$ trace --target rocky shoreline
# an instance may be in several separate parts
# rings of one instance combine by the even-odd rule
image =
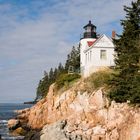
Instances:
[[[8,122],[8,128],[10,132],[14,135],[20,135],[24,137],[23,139],[26,140],[39,140],[40,138],[40,130],[34,129],[31,128],[28,124],[28,119],[27,115],[28,117],[30,110],[30,108],[25,108],[27,109],[19,110],[15,110],[15,113],[17,113],[17,117],[14,119],[10,119]]]
[[[114,101],[110,103],[106,96],[106,93],[103,87],[93,91],[88,91],[88,85],[82,80],[80,80],[71,88],[65,91],[61,92],[56,91],[55,84],[51,85],[47,96],[32,107],[28,109],[17,111],[19,115],[18,114],[17,118],[22,125],[22,129],[25,123],[27,128],[29,128],[28,133],[25,137],[25,140],[48,140],[46,139],[53,140],[140,140],[140,109],[137,107],[133,107],[125,103],[115,103]]]

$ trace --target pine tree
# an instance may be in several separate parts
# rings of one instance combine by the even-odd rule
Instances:
[[[139,45],[140,35],[140,0],[137,0],[137,2],[132,2],[131,7],[126,7],[125,5],[124,9],[126,13],[126,18],[120,22],[123,27],[123,31],[122,35],[119,36],[119,39],[115,40],[114,41],[116,48],[115,46],[116,55],[115,64],[116,62],[116,66],[115,68],[117,72],[117,74],[115,74],[111,82],[112,88],[111,92],[110,93],[110,98],[118,102],[125,102],[128,100],[132,103],[140,103],[140,71],[139,73],[140,67],[140,49]]]
[[[37,88],[36,95],[36,99],[35,100],[43,98],[42,97],[42,92],[41,88],[42,80],[40,80]]]
[[[53,68],[51,68],[49,74],[49,83],[52,84],[53,83],[55,78],[54,79],[54,75]]]
[[[73,45],[73,47],[70,53],[68,54],[65,66],[65,70],[68,71],[69,67],[71,67],[71,65],[74,69],[74,71],[78,71],[80,68],[80,49],[79,45],[76,49]]]
[[[79,45],[76,50],[76,56],[75,63],[75,67],[76,71],[80,71],[80,45]]]
[[[70,64],[70,53],[69,55],[68,53],[67,58],[65,65],[65,71],[67,72],[69,68]]]
[[[58,69],[56,67],[54,70],[54,77],[55,81],[58,76]]]
[[[40,99],[45,96],[48,91],[49,87],[49,77],[47,72],[45,70],[44,73],[44,78],[43,76],[42,80],[40,80],[37,88],[37,92],[36,95],[37,93],[36,99]]]
[[[40,99],[47,95],[48,89],[49,91],[49,86],[57,80],[57,78],[58,78],[62,75],[68,72],[68,70],[69,66],[73,66],[75,70],[79,68],[80,66],[80,54],[79,56],[80,51],[79,46],[77,48],[73,47],[71,52],[69,53],[66,61],[65,68],[64,67],[60,62],[58,66],[58,67],[53,70],[53,68],[51,68],[48,74],[45,70],[44,72],[44,76],[40,81],[37,88],[37,93],[36,100],[39,99]]]

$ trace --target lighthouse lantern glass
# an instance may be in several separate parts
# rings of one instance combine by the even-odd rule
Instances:
[[[86,28],[86,32],[91,32],[91,26],[89,26]]]

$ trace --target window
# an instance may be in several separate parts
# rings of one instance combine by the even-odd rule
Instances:
[[[92,59],[92,51],[90,51],[90,62]]]
[[[91,32],[91,27],[89,26],[87,27],[86,28],[86,32]]]
[[[85,63],[87,63],[91,62],[92,58],[92,51],[88,51],[85,55]]]
[[[86,64],[87,62],[87,52],[86,54]]]
[[[100,59],[105,60],[107,59],[106,50],[101,50],[100,53]]]

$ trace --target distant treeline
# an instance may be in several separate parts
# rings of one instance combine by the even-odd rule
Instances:
[[[39,82],[37,89],[36,96],[36,100],[38,100],[46,96],[50,85],[56,81],[61,75],[68,73],[79,73],[80,69],[80,48],[79,44],[76,48],[74,45],[71,51],[67,56],[67,60],[65,62],[64,67],[60,62],[57,68],[51,68],[49,72],[45,71],[44,70],[44,75],[42,79]]]

